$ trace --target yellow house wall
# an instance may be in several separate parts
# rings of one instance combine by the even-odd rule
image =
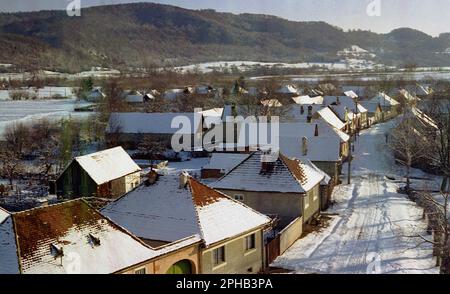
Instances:
[[[304,223],[308,222],[314,215],[320,212],[320,196],[319,185],[316,185],[314,188],[307,192],[306,196],[303,199],[303,205],[304,209],[303,214]],[[308,202],[309,202],[309,206],[304,205]]]
[[[298,193],[287,193],[265,192],[256,192],[233,190],[229,190],[219,189],[220,191],[234,199],[235,194],[243,195],[244,197],[243,203],[261,213],[278,215],[283,220],[287,220],[289,221],[283,225],[287,225],[292,220],[302,214],[302,204],[301,202],[302,194]]]
[[[258,273],[263,267],[263,258],[262,229],[257,230],[226,242],[224,242],[217,244],[212,247],[203,249],[201,254],[202,274],[245,274]],[[225,258],[226,262],[217,266],[214,266],[213,261],[213,250],[222,246],[225,246]],[[251,235],[251,234],[255,233],[255,242],[256,248],[249,251],[245,251],[245,236]]]

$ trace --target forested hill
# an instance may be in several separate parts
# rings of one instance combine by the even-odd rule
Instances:
[[[378,34],[366,31],[353,31],[347,32],[323,22],[295,22],[268,15],[219,13],[212,10],[189,10],[172,6],[148,3],[138,3],[95,7],[83,9],[80,17],[69,17],[65,11],[47,11],[24,13],[8,13],[0,14],[0,63],[26,64],[26,68],[42,68],[77,71],[95,66],[101,66],[118,68],[129,67],[147,67],[165,65],[176,65],[195,62],[231,60],[284,61],[294,62],[305,61],[338,61],[337,52],[351,45],[357,45],[375,54],[378,62],[397,65],[412,64],[423,66],[450,66],[450,34],[444,34],[436,38],[412,29],[398,29],[386,34]]]

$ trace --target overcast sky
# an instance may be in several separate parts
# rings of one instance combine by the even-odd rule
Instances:
[[[400,27],[408,27],[420,30],[434,36],[444,32],[450,32],[450,0],[313,0],[155,0],[151,1],[139,0],[79,0],[83,7],[97,5],[136,2],[154,2],[174,5],[194,9],[212,8],[218,11],[238,13],[244,12],[270,14],[297,21],[325,21],[331,24],[347,29],[366,29],[376,32],[385,33]],[[28,11],[48,9],[65,9],[70,0],[0,0],[0,11]],[[372,3],[371,8],[367,14],[367,6]],[[380,3],[379,7],[376,2]]]

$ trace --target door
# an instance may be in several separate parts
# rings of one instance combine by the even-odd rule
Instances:
[[[192,269],[191,262],[188,260],[183,260],[174,264],[170,267],[166,273],[167,274],[192,274]]]

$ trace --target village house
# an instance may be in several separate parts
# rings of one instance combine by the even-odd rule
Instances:
[[[155,98],[151,93],[143,94],[141,92],[137,91],[133,91],[129,90],[131,91],[125,91],[122,95],[124,101],[130,104],[137,105],[147,103],[154,100]]]
[[[206,165],[202,167],[201,172],[201,179],[217,179],[223,176],[230,171],[249,156],[249,154],[243,153],[224,153],[226,152],[220,153],[216,152],[212,153],[209,161]]]
[[[400,110],[400,103],[386,94],[380,91],[376,96],[369,100],[361,102],[364,108],[368,109],[368,119],[370,123],[384,121],[388,119],[392,118],[398,114]]]
[[[322,119],[331,126],[338,130],[345,132],[349,129],[348,124],[348,122],[343,122],[333,109],[329,107],[324,107],[317,111],[319,117]]]
[[[279,96],[293,97],[303,93],[302,92],[300,88],[299,90],[296,86],[288,84],[289,85],[284,85],[280,87],[280,88],[276,90],[276,94],[281,95]]]
[[[1,259],[0,274],[110,274],[114,273],[137,274],[170,273],[180,268],[174,265],[188,259],[198,260],[197,241],[192,239],[183,240],[155,248],[146,244],[123,228],[104,216],[84,201],[79,199],[45,207],[28,210],[16,213],[8,213],[0,208],[0,253]]]
[[[276,216],[280,221],[280,226],[285,227],[295,219],[302,217],[302,223],[307,223],[311,221],[313,217],[319,214],[320,208],[320,183],[325,177],[309,165],[297,160],[289,158],[281,154],[275,160],[267,161],[267,155],[263,152],[259,151],[253,153],[227,174],[216,182],[212,183],[211,186],[218,190],[264,214]]]
[[[96,103],[101,101],[107,96],[101,91],[103,90],[99,87],[93,89],[85,95],[85,100],[89,102],[94,102]]]
[[[315,104],[319,105],[323,105],[323,98],[324,97],[320,96],[311,97],[307,95],[303,95],[303,96],[292,97],[292,99],[296,104],[303,105],[315,105]]]
[[[174,134],[177,133],[181,135],[190,137],[192,151],[195,149],[197,143],[201,145],[202,135],[202,113],[147,113],[133,112],[131,113],[111,113],[109,121],[106,130],[106,144],[111,147],[120,145],[128,149],[137,149],[140,143],[146,138],[151,141],[159,143],[167,149],[172,149],[171,141]],[[172,123],[178,118],[185,123],[189,122],[190,126],[187,125],[172,127]]]
[[[350,95],[350,92],[352,92],[358,96],[358,98],[363,98],[361,99],[367,98],[367,87],[365,86],[359,86],[345,85],[341,87],[343,93],[346,95],[348,95],[344,93],[348,92]]]
[[[366,127],[367,119],[367,110],[355,99],[351,97],[347,96],[324,96],[324,104],[331,107],[338,115],[343,122],[351,121],[352,130],[361,129]]]
[[[388,95],[403,104],[410,104],[415,105],[418,101],[422,100],[414,94],[403,88],[395,88],[390,91]]]
[[[353,91],[346,91],[345,90],[344,95],[352,98],[353,99],[357,99],[360,97]]]
[[[115,198],[124,194],[133,189],[140,184],[140,172],[141,170],[125,151],[122,147],[118,147],[74,158],[71,162],[60,175],[56,181],[56,194],[61,197],[68,198],[91,197]]]
[[[289,157],[304,160],[309,160],[331,177],[334,185],[338,184],[342,168],[342,163],[347,160],[349,153],[349,148],[350,136],[343,132],[338,130],[323,122],[317,121],[317,123],[310,124],[298,123],[284,123],[280,124],[280,152]]]
[[[145,243],[155,247],[187,238],[195,238],[201,242],[198,247],[199,255],[199,261],[188,259],[189,263],[183,268],[183,273],[190,273],[195,268],[196,272],[206,274],[240,274],[259,273],[264,267],[264,248],[263,231],[271,222],[270,218],[261,214],[217,191],[201,183],[184,173],[178,176],[170,175],[158,175],[154,172],[152,180],[117,200],[109,204],[101,212],[137,236]]]

